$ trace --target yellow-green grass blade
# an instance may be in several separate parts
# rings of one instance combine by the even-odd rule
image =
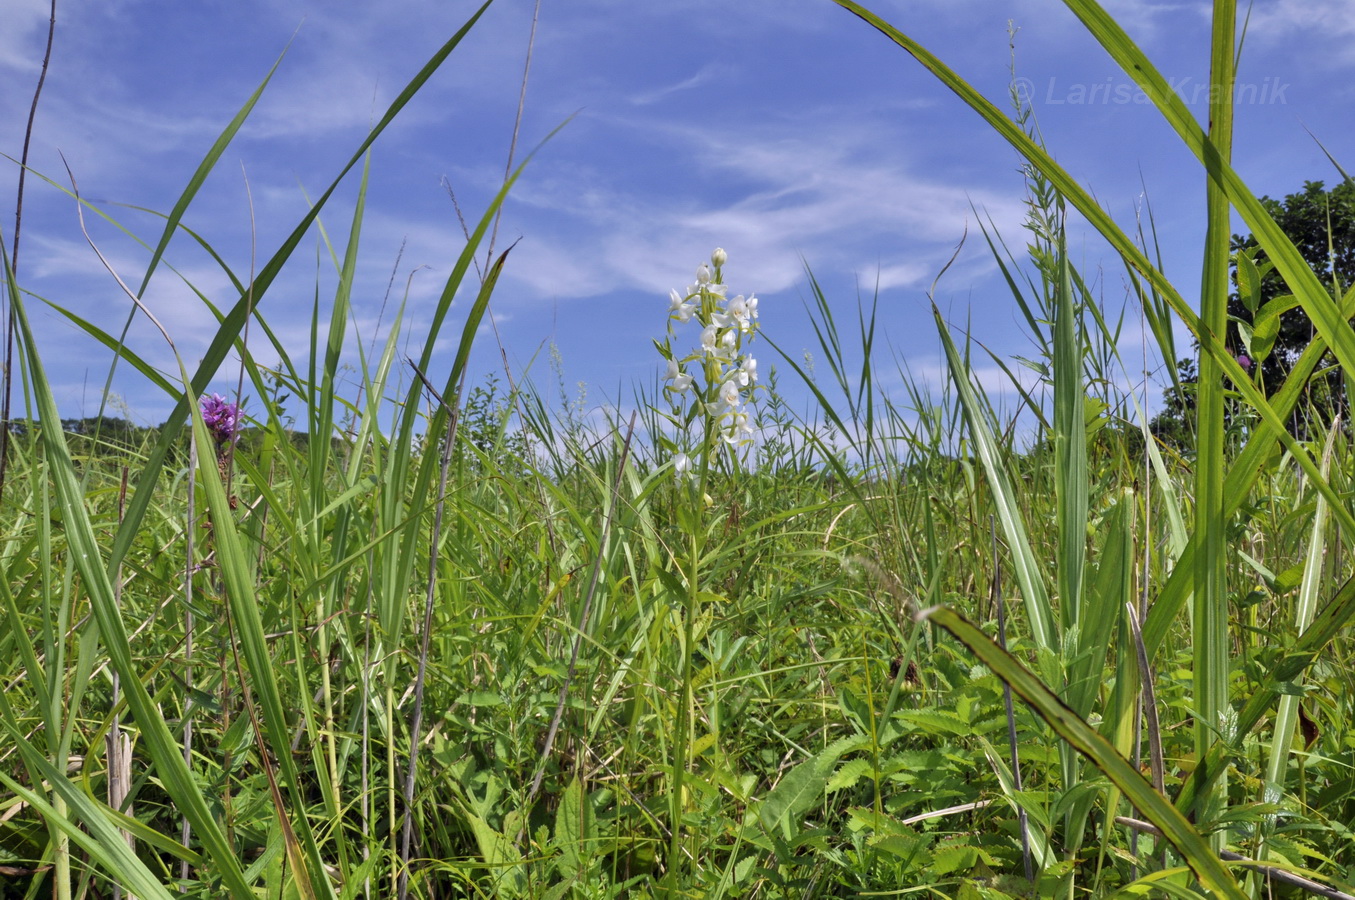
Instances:
[[[1229,660],[1227,565],[1227,540],[1223,489],[1225,460],[1225,395],[1222,375],[1216,357],[1202,353],[1198,364],[1194,530],[1201,551],[1195,555],[1192,630],[1195,742],[1197,757],[1202,759],[1227,730],[1229,705]],[[1200,325],[1214,335],[1226,334],[1229,285],[1230,205],[1215,179],[1206,180],[1206,232],[1202,271]],[[1235,13],[1231,0],[1215,0],[1211,37],[1210,141],[1215,153],[1206,160],[1226,164],[1231,158],[1233,108],[1232,103]],[[1215,821],[1226,802],[1222,786],[1199,795],[1199,821]],[[1222,849],[1225,835],[1220,831],[1210,837],[1215,852]]]
[[[1018,695],[1066,741],[1104,773],[1163,835],[1181,855],[1204,887],[1229,900],[1243,900],[1247,897],[1206,841],[1194,827],[1168,800],[1157,793],[1132,764],[1121,756],[1109,742],[1068,707],[1043,683],[963,616],[946,607],[933,607],[920,615],[942,626],[964,644]]]
[[[983,406],[971,382],[969,368],[958,352],[938,309],[933,304],[933,312],[952,378],[967,421],[974,450],[987,476],[1000,525],[1006,539],[1017,581],[1024,599],[1032,633],[1039,646],[1057,652],[1059,648],[1058,630],[1045,587],[1044,578],[1030,544],[1015,490]]]

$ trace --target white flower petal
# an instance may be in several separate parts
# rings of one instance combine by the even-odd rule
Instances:
[[[702,332],[700,338],[702,349],[708,353],[713,353],[716,347],[718,335],[716,326],[712,324],[705,327]]]

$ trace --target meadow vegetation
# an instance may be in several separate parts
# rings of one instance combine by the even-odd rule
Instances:
[[[519,372],[468,385],[469,351],[511,249],[473,266],[515,174],[472,229],[412,359],[401,357],[403,309],[381,347],[347,346],[366,177],[344,242],[327,245],[338,285],[303,356],[287,351],[266,324],[272,281],[381,131],[456,48],[464,29],[414,78],[325,193],[251,280],[221,261],[235,288],[201,364],[162,373],[97,326],[71,318],[174,404],[166,423],[139,431],[107,418],[63,423],[27,320],[32,300],[3,257],[23,387],[0,506],[0,893],[29,897],[501,898],[934,896],[945,897],[1253,897],[1350,890],[1355,849],[1355,688],[1345,629],[1355,609],[1355,582],[1347,580],[1354,452],[1339,420],[1296,438],[1287,428],[1322,360],[1355,373],[1355,288],[1321,280],[1230,167],[1230,91],[1216,92],[1208,135],[1145,57],[1095,2],[1066,0],[1199,156],[1209,234],[1198,306],[1154,266],[1142,235],[1126,235],[1040,146],[1020,101],[1004,113],[904,34],[849,0],[837,1],[933,72],[1024,156],[1029,216],[1019,255],[993,230],[982,233],[1035,342],[1024,362],[1001,361],[1024,411],[1003,419],[972,373],[981,349],[935,315],[949,380],[926,386],[880,349],[873,304],[846,309],[806,272],[815,362],[776,341],[776,322],[740,294],[738,249],[673,263],[674,296],[654,298],[655,382],[600,429]],[[1276,388],[1242,368],[1227,341],[1231,210],[1239,212],[1288,292],[1266,299],[1303,309],[1316,333]],[[1150,433],[1143,397],[1121,387],[1140,360],[1117,341],[1126,316],[1141,317],[1158,360],[1177,360],[1171,329],[1183,323],[1200,347],[1190,440],[1163,444]],[[1068,219],[1077,214],[1102,233],[1133,287],[1125,313],[1104,310],[1064,250]],[[252,108],[256,94],[210,150],[126,292],[136,305],[173,239],[204,240],[180,228],[196,191]],[[1215,3],[1212,81],[1232,83],[1235,9]],[[449,372],[432,383],[434,346],[451,339],[458,349]],[[795,380],[815,398],[808,414],[791,408],[779,388]],[[339,368],[346,353],[359,359],[360,391],[346,392]],[[228,398],[207,393],[227,377],[243,386]]]

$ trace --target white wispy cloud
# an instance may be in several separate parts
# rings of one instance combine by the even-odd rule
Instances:
[[[0,67],[36,75],[40,68],[46,40],[45,33],[50,17],[50,0],[7,0],[4,11],[5,27],[0,29]]]
[[[1297,37],[1310,49],[1302,55],[1305,64],[1321,68],[1342,68],[1355,65],[1355,5],[1348,0],[1276,0],[1270,3],[1259,5],[1252,14],[1247,36],[1249,40],[1258,40],[1270,46],[1285,45]]]
[[[1015,179],[1012,194],[959,184],[913,170],[909,158],[881,136],[880,123],[839,119],[816,126],[813,137],[800,137],[776,122],[752,122],[737,136],[682,123],[636,125],[655,130],[663,143],[683,156],[682,170],[709,173],[738,186],[727,202],[703,202],[674,185],[631,188],[595,169],[568,168],[557,174],[531,179],[514,195],[515,202],[557,214],[567,224],[546,234],[530,233],[520,252],[532,261],[509,272],[542,293],[565,298],[631,287],[662,295],[717,243],[725,246],[749,286],[767,292],[785,289],[803,278],[803,262],[858,271],[869,284],[878,272],[881,287],[915,286],[937,273],[974,217],[972,205],[985,209],[1002,228],[1017,228],[1024,213]],[[876,247],[863,264],[862,246]]]
[[[632,104],[640,106],[651,104],[675,93],[692,89],[707,84],[728,74],[731,66],[721,63],[709,63],[704,65],[692,76],[674,84],[664,86],[635,94],[629,99]]]

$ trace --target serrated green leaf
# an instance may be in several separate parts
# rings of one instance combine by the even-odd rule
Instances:
[[[858,758],[849,761],[839,767],[829,780],[825,790],[830,793],[852,787],[864,776],[872,772],[872,764],[870,760],[862,758]]]
[[[929,869],[934,875],[946,875],[959,871],[967,870],[973,867],[978,858],[978,849],[972,846],[963,844],[938,845],[932,852],[932,858]]]
[[[925,710],[905,711],[896,714],[896,718],[914,725],[919,730],[931,735],[968,735],[972,730],[971,724],[950,711],[938,709],[929,709]]]

